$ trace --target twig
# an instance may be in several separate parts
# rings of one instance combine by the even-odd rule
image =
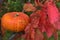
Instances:
[[[17,34],[18,33],[13,33],[9,38],[8,40],[13,40],[14,38]]]

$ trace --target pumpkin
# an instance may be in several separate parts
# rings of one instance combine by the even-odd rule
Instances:
[[[23,31],[26,26],[29,22],[29,16],[25,14],[22,12],[8,12],[10,13],[6,13],[6,14],[2,16],[1,23],[2,27],[6,29],[7,30],[14,32],[18,32]]]

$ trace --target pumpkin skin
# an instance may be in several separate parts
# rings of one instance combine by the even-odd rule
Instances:
[[[2,27],[6,29],[7,30],[14,32],[18,32],[23,31],[26,26],[29,22],[29,16],[25,14],[22,12],[8,12],[10,13],[6,13],[5,16],[4,14],[1,20],[1,23]]]

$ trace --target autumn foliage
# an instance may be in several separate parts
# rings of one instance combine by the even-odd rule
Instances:
[[[54,36],[54,40],[58,40],[58,35],[57,31],[60,30],[60,15],[58,9],[55,4],[54,0],[47,0],[43,2],[40,2],[40,0],[34,0],[34,5],[29,2],[25,3],[23,7],[23,11],[26,12],[32,12],[32,15],[31,13],[29,17],[25,14],[22,12],[16,12],[6,13],[2,18],[2,27],[3,27],[7,30],[9,30],[15,32],[19,32],[23,31],[26,33],[24,34],[23,34],[19,36],[19,34],[17,34],[17,35],[14,40],[15,40],[20,37],[21,37],[26,40],[46,40],[53,36]],[[37,9],[37,7],[41,8],[42,9]],[[43,34],[46,33],[46,36]],[[20,21],[21,21],[21,22],[20,23]],[[6,23],[5,24],[5,22],[6,22]],[[47,37],[47,38],[46,39],[46,37]]]

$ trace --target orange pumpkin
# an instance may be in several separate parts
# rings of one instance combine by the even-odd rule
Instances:
[[[5,27],[5,29],[10,31],[17,32],[23,31],[26,26],[29,22],[29,18],[28,15],[27,15],[22,12],[8,12],[10,13],[6,13],[5,16],[4,14],[1,20],[1,24],[4,29]]]

